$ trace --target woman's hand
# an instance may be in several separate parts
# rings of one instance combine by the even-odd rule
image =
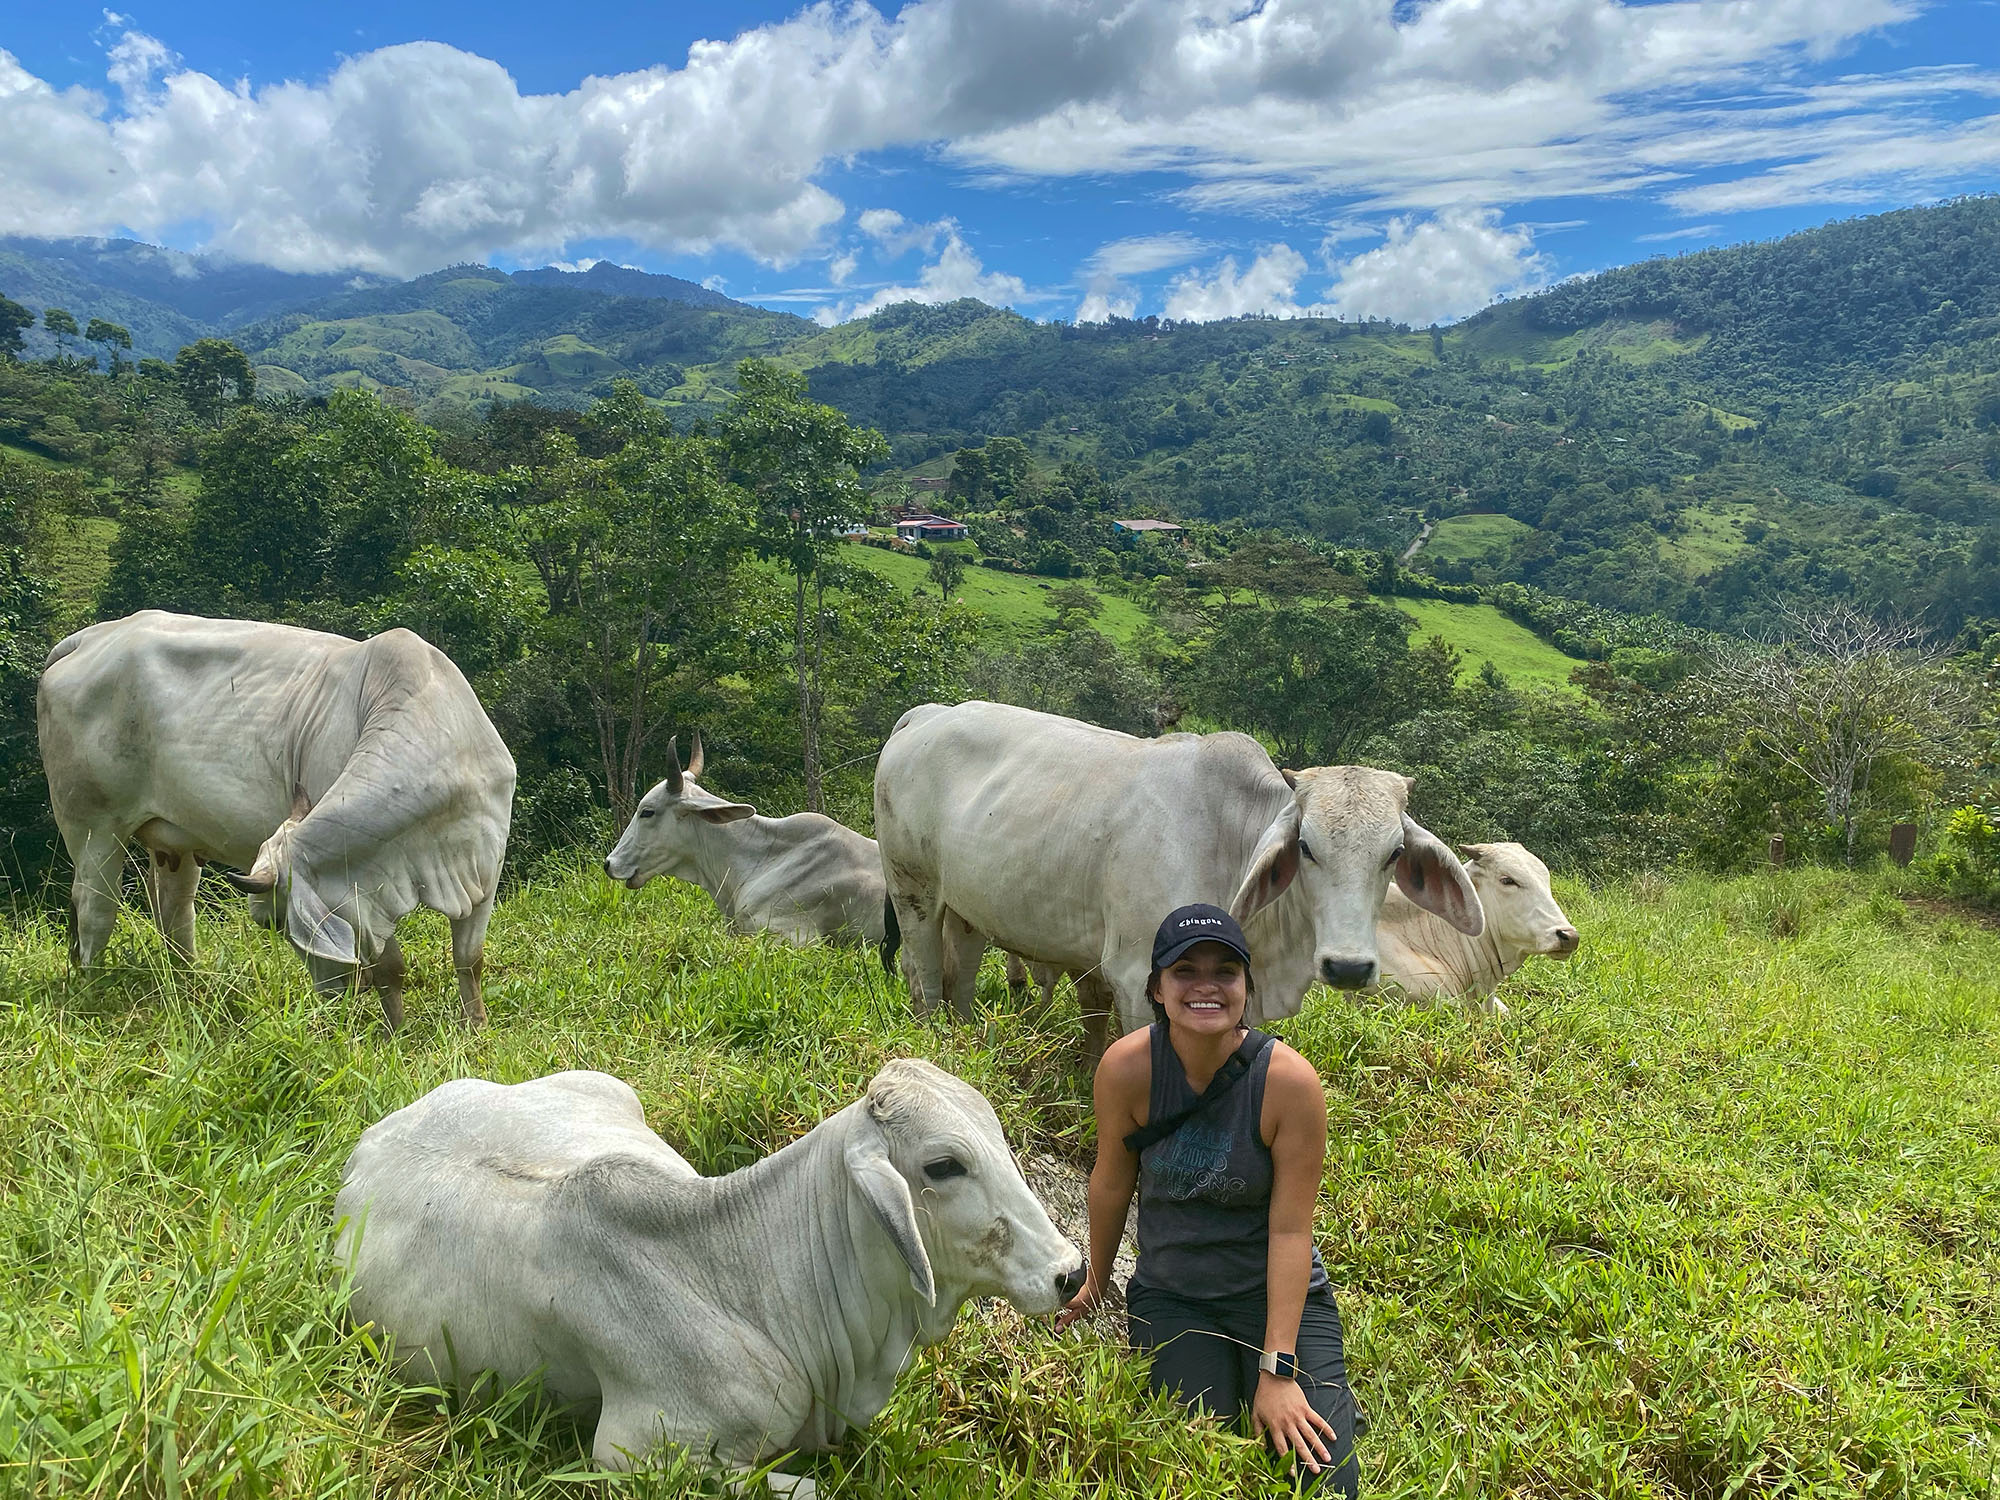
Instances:
[[[1102,1301],[1103,1291],[1093,1270],[1086,1278],[1082,1287],[1057,1315],[1054,1324],[1055,1331],[1060,1333],[1087,1315]]]
[[[1296,1380],[1286,1379],[1261,1371],[1252,1409],[1254,1428],[1268,1439],[1277,1454],[1293,1453],[1315,1475],[1323,1464],[1332,1462],[1332,1443],[1338,1438],[1334,1426],[1311,1406]]]

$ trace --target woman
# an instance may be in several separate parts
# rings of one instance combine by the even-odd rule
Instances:
[[[1149,1029],[1122,1037],[1105,1052],[1093,1085],[1099,1149],[1089,1188],[1090,1256],[1087,1280],[1058,1320],[1066,1328],[1102,1298],[1135,1186],[1139,1193],[1139,1257],[1127,1294],[1131,1343],[1152,1354],[1151,1388],[1173,1390],[1187,1403],[1235,1420],[1246,1413],[1279,1454],[1296,1454],[1306,1486],[1330,1474],[1333,1488],[1350,1499],[1357,1493],[1356,1409],[1346,1381],[1341,1326],[1311,1232],[1325,1152],[1327,1111],[1313,1066],[1291,1048],[1241,1024],[1252,988],[1248,948],[1239,925],[1221,909],[1197,904],[1170,913],[1156,935],[1147,992],[1158,1018]]]

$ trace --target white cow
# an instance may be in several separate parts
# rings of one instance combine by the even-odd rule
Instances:
[[[875,841],[817,813],[802,813],[776,819],[759,816],[751,805],[720,798],[697,784],[705,758],[698,733],[687,770],[682,770],[675,741],[669,743],[670,773],[647,793],[603,866],[608,876],[636,890],[660,875],[697,883],[713,896],[733,931],[745,934],[766,930],[799,947],[821,942],[883,942],[887,894]]]
[[[1460,846],[1486,918],[1483,932],[1468,937],[1391,888],[1386,895],[1376,934],[1381,966],[1380,989],[1397,989],[1415,999],[1456,996],[1497,1018],[1507,1014],[1507,1008],[1493,993],[1530,955],[1549,955],[1566,961],[1579,947],[1579,935],[1554,898],[1546,865],[1517,842],[1498,842]]]
[[[405,965],[393,931],[399,918],[421,904],[451,918],[453,956],[464,1018],[480,1023],[484,938],[498,886],[515,782],[515,764],[462,674],[443,653],[401,628],[362,642],[290,626],[147,611],[80,630],[54,647],[37,689],[39,739],[55,817],[73,865],[71,955],[80,968],[96,962],[114,925],[128,843],[150,851],[149,889],[162,933],[178,956],[194,956],[193,900],[201,863],[215,861],[250,870],[231,879],[283,926],[324,992],[358,980],[377,987],[390,1031],[401,1023]]]
[[[861,1099],[767,1159],[723,1177],[703,1177],[649,1128],[634,1090],[604,1073],[574,1071],[510,1086],[469,1078],[447,1083],[366,1130],[344,1169],[337,1254],[353,1279],[352,1314],[393,1337],[396,1362],[417,1379],[476,1390],[485,1370],[509,1384],[537,1372],[554,1398],[599,1409],[592,1456],[605,1467],[633,1467],[664,1439],[736,1467],[830,1446],[880,1412],[914,1346],[943,1338],[968,1298],[1001,1295],[1030,1315],[1057,1311],[1082,1283],[1082,1259],[1027,1188],[989,1103],[969,1085],[922,1060],[887,1064]]]
[[[1334,767],[1281,773],[1253,738],[1231,733],[1141,739],[1072,720],[997,703],[916,707],[901,718],[878,759],[874,810],[886,877],[907,948],[905,971],[919,1005],[942,997],[948,967],[958,976],[949,997],[962,1015],[970,1012],[969,971],[986,936],[1024,958],[1077,974],[1092,1048],[1101,1052],[1104,1013],[1113,1003],[1127,1030],[1150,1018],[1144,992],[1156,924],[1172,909],[1197,900],[1229,908],[1246,926],[1256,983],[1251,1022],[1295,1014],[1314,980],[1360,989],[1376,979],[1375,928],[1388,872],[1410,897],[1472,934],[1482,927],[1478,899],[1455,855],[1405,813],[1409,778],[1368,768]]]

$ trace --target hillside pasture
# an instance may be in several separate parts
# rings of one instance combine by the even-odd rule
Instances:
[[[1480,513],[1446,517],[1438,522],[1422,550],[1422,555],[1448,562],[1480,562],[1490,556],[1503,563],[1508,549],[1516,539],[1531,534],[1535,529],[1511,516],[1495,513]]]
[[[2000,932],[1911,908],[1870,878],[1800,870],[1775,876],[1558,889],[1585,942],[1568,966],[1537,961],[1509,987],[1510,1023],[1320,994],[1282,1031],[1321,1071],[1333,1128],[1316,1235],[1347,1319],[1351,1378],[1373,1425],[1359,1449],[1368,1496],[1959,1496],[1991,1492],[2000,1405]],[[345,1325],[330,1253],[339,1168],[363,1127],[450,1077],[520,1080],[565,1067],[602,1067],[636,1086],[655,1128],[708,1173],[751,1162],[851,1101],[886,1058],[927,1055],[984,1089],[1024,1157],[1075,1180],[1091,1136],[1072,1009],[1012,1011],[995,961],[982,974],[977,1024],[915,1022],[868,952],[793,951],[725,935],[706,896],[668,881],[632,894],[583,869],[512,893],[492,925],[485,1031],[457,1028],[442,921],[412,922],[410,1028],[393,1042],[375,1035],[372,999],[317,998],[285,944],[204,893],[200,968],[169,970],[150,931],[128,913],[102,976],[68,978],[58,920],[16,917],[0,928],[0,1230],[11,1272],[0,1285],[0,1492],[25,1495],[652,1496],[724,1493],[683,1462],[651,1477],[592,1477],[587,1429],[516,1392],[469,1409],[389,1375],[374,1335]],[[808,1463],[829,1495],[933,1497],[1251,1494],[1265,1465],[1251,1443],[1148,1401],[1112,1314],[1061,1339],[1001,1306],[969,1309],[946,1342],[916,1354],[888,1411],[841,1451]]]
[[[1135,602],[1096,588],[1086,580],[1055,580],[968,565],[956,595],[971,609],[1014,635],[1033,635],[1055,620],[1048,598],[1056,589],[1077,583],[1096,596],[1104,608],[1092,623],[1115,642],[1128,643],[1149,623],[1149,617]],[[926,559],[859,544],[846,544],[840,553],[843,561],[869,569],[907,591],[918,589],[935,590]]]
[[[1415,618],[1417,625],[1412,637],[1439,636],[1464,656],[1463,680],[1476,676],[1482,662],[1491,662],[1516,687],[1546,687],[1574,693],[1568,674],[1581,664],[1491,605],[1398,597],[1381,601]]]

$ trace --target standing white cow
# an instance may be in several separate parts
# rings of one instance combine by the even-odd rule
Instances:
[[[601,1072],[567,1072],[510,1087],[471,1078],[447,1083],[368,1129],[347,1163],[338,1200],[340,1258],[353,1278],[352,1314],[394,1337],[396,1361],[417,1378],[472,1390],[489,1369],[507,1384],[541,1371],[545,1389],[561,1401],[600,1408],[592,1455],[604,1467],[633,1467],[664,1439],[736,1467],[833,1444],[880,1412],[914,1346],[943,1338],[968,1298],[1002,1295],[1026,1314],[1054,1313],[1082,1284],[1082,1260],[1025,1184],[989,1103],[966,1083],[921,1060],[887,1064],[861,1099],[767,1159],[723,1177],[704,1178],[649,1128],[634,1090]]]
[[[278,918],[324,992],[359,980],[378,989],[389,1030],[401,1024],[405,964],[393,930],[400,917],[421,904],[450,917],[454,965],[465,1019],[484,1021],[480,987],[485,933],[494,903],[510,820],[515,764],[462,674],[443,653],[401,628],[361,642],[291,626],[146,611],[76,632],[53,648],[36,699],[40,745],[56,820],[73,864],[71,955],[80,969],[96,962],[114,925],[128,843],[150,851],[149,889],[161,931],[179,957],[194,957],[193,900],[201,863],[213,861],[249,868],[232,882],[257,897],[265,919]]]
[[[906,975],[920,1005],[942,997],[949,954],[958,977],[949,997],[962,1015],[971,1012],[969,973],[985,935],[1024,958],[1077,974],[1092,1049],[1101,1053],[1104,1012],[1114,1003],[1126,1029],[1144,1024],[1152,936],[1162,915],[1192,901],[1224,906],[1245,924],[1256,981],[1250,1023],[1295,1014],[1315,979],[1343,988],[1363,988],[1376,978],[1375,929],[1388,873],[1416,901],[1471,934],[1482,927],[1478,899],[1455,855],[1405,813],[1410,779],[1369,768],[1333,767],[1281,773],[1254,739],[1233,733],[1141,739],[1072,720],[1000,704],[972,702],[950,707],[926,704],[903,715],[878,759],[874,810],[886,877],[907,948]]]
[[[753,806],[719,797],[696,784],[705,763],[699,734],[695,735],[689,767],[681,769],[676,740],[669,743],[670,773],[647,793],[604,864],[606,875],[636,890],[658,875],[687,880],[709,891],[735,933],[771,932],[798,947],[820,942],[883,942],[887,894],[875,841],[817,813],[802,813],[775,819],[757,815]]]
[[[1376,934],[1381,965],[1380,988],[1398,990],[1415,999],[1455,996],[1496,1017],[1507,1015],[1507,1007],[1493,996],[1498,986],[1534,954],[1566,960],[1579,947],[1579,935],[1554,898],[1547,865],[1517,842],[1497,842],[1460,846],[1485,916],[1484,931],[1472,937],[1461,933],[1392,888],[1387,892]]]

